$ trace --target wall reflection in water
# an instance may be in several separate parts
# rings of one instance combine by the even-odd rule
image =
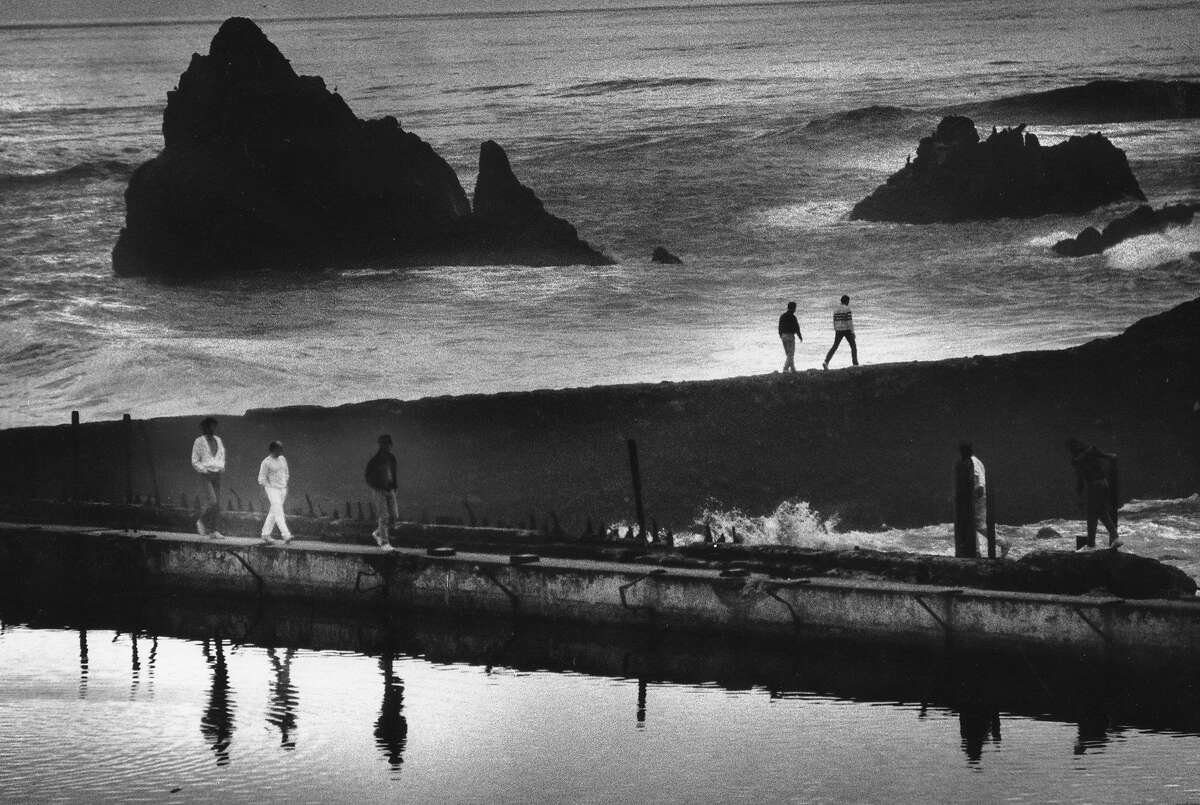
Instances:
[[[301,711],[296,669],[308,667],[307,652],[333,650],[376,658],[379,704],[370,737],[392,777],[398,779],[411,747],[402,664],[415,656],[432,663],[543,672],[566,672],[627,680],[629,725],[641,732],[653,724],[659,686],[715,685],[732,692],[763,690],[774,700],[828,697],[852,702],[909,704],[909,717],[924,721],[931,711],[957,719],[962,763],[967,768],[984,768],[1001,746],[1007,720],[1017,717],[1075,725],[1075,740],[1061,743],[1062,756],[1095,755],[1128,729],[1200,732],[1200,695],[1186,668],[1149,667],[1112,653],[1072,658],[995,653],[978,654],[829,643],[748,640],[600,629],[584,630],[500,621],[393,620],[361,611],[338,615],[276,605],[243,607],[211,601],[173,599],[168,607],[153,601],[134,606],[50,609],[9,602],[0,611],[3,622],[71,628],[78,641],[78,698],[90,698],[95,682],[96,629],[115,629],[113,642],[129,640],[129,699],[152,692],[161,636],[185,639],[199,648],[197,673],[205,673],[207,688],[198,730],[218,768],[234,763],[235,736],[260,717],[255,707],[238,708],[238,701],[263,700],[235,690],[229,657],[243,646],[252,647],[251,657],[263,656],[267,693],[261,716],[280,749],[289,753],[301,746],[300,718],[317,718],[318,710]],[[317,729],[304,741],[323,738]]]

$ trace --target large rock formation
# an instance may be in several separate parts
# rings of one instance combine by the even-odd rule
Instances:
[[[1176,204],[1166,206],[1157,211],[1148,205],[1141,205],[1127,215],[1112,221],[1101,232],[1093,227],[1084,228],[1077,237],[1061,240],[1054,244],[1053,251],[1060,255],[1074,257],[1100,253],[1114,245],[1130,238],[1163,231],[1172,226],[1183,226],[1192,222],[1196,211],[1200,209],[1200,204]]]
[[[501,147],[486,142],[480,152],[480,178],[474,212],[454,171],[430,146],[392,117],[363,121],[317,76],[301,76],[251,20],[232,17],[220,27],[206,56],[196,54],[169,97],[163,118],[164,150],[135,171],[126,192],[127,220],[112,254],[117,274],[201,275],[216,272],[263,268],[300,270],[325,267],[339,262],[380,259],[395,263],[496,262],[543,264],[605,263],[610,261],[578,238],[572,225],[547,213],[532,192],[515,180]]]
[[[1146,200],[1122,151],[1099,133],[1072,138],[1055,146],[1042,147],[1034,134],[1025,134],[1024,125],[994,132],[982,143],[973,122],[967,117],[952,116],[944,118],[930,136],[921,139],[916,157],[852,209],[851,219],[916,223],[948,222],[1009,217],[1031,217],[1051,213],[1080,213],[1108,203],[1130,198]]]

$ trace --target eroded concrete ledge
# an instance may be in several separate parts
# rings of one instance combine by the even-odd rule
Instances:
[[[298,541],[285,548],[239,537],[215,541],[194,535],[159,532],[125,533],[84,528],[0,524],[0,576],[8,585],[59,585],[76,590],[136,592],[196,592],[233,597],[291,599],[401,610],[435,610],[458,614],[485,614],[588,624],[651,626],[673,630],[791,637],[817,635],[974,648],[1023,646],[1071,652],[1112,653],[1132,661],[1144,656],[1200,659],[1200,604],[1187,601],[1129,601],[1117,598],[989,591],[924,585],[829,579],[781,579],[755,573],[729,576],[708,568],[658,568],[597,560],[544,558],[518,565],[507,555],[461,552],[444,558],[413,547],[384,552],[374,547]]]

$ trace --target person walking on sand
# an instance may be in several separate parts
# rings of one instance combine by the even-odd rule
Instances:
[[[379,547],[385,550],[391,550],[389,528],[394,524],[397,517],[397,503],[396,492],[398,485],[397,461],[392,452],[393,441],[390,435],[385,434],[378,437],[378,451],[368,462],[365,472],[365,479],[372,492],[374,502],[378,515],[378,525],[372,535]]]
[[[843,340],[847,341],[851,350],[852,362],[854,366],[859,366],[852,314],[849,304],[851,298],[847,295],[843,295],[840,300],[840,305],[834,310],[833,319],[835,339],[823,362],[823,369],[828,369],[830,361]]]
[[[1066,443],[1071,455],[1071,462],[1076,474],[1076,492],[1086,513],[1087,535],[1083,543],[1077,546],[1077,550],[1094,549],[1098,522],[1103,522],[1109,536],[1109,547],[1114,549],[1124,544],[1119,540],[1116,522],[1119,505],[1117,488],[1116,455],[1104,452],[1093,446],[1089,446],[1074,438],[1069,438]]]
[[[269,510],[261,530],[261,538],[264,544],[271,544],[273,531],[277,525],[284,545],[291,542],[293,537],[286,522],[284,506],[287,496],[289,477],[289,469],[282,445],[279,441],[272,441],[268,448],[269,454],[261,462],[258,475],[258,484],[262,486],[269,502]]]
[[[786,356],[783,372],[795,372],[794,357],[797,340],[804,341],[795,314],[796,302],[788,302],[786,312],[779,317],[778,330]]]
[[[206,417],[200,423],[201,436],[197,437],[192,448],[191,463],[201,480],[202,505],[196,523],[197,532],[202,536],[206,535],[213,539],[220,539],[224,537],[219,530],[221,481],[226,459],[225,448],[221,439],[215,433],[218,423],[214,417]]]

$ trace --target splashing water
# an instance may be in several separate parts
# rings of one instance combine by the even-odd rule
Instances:
[[[877,532],[839,531],[837,517],[825,517],[803,500],[783,501],[773,512],[758,517],[736,509],[724,510],[716,503],[710,503],[696,519],[693,533],[675,536],[678,544],[705,540],[706,526],[717,540],[731,540],[735,531],[738,539],[753,545],[786,545],[810,548],[843,549],[861,548],[885,551],[951,556],[954,552],[953,527],[949,522],[910,529],[885,529]],[[1200,579],[1200,492],[1182,500],[1132,500],[1121,506],[1118,529],[1126,551],[1176,566],[1194,578]],[[1016,559],[1037,550],[1074,550],[1076,536],[1085,533],[1084,521],[1058,518],[1020,525],[997,524],[997,534],[1011,543],[1009,558]],[[1106,538],[1101,527],[1097,542],[1103,543]]]
[[[782,502],[771,514],[760,516],[747,514],[738,509],[722,510],[712,504],[704,509],[695,522],[701,539],[707,528],[711,530],[715,538],[725,537],[731,540],[734,533],[747,544],[762,545],[783,545],[818,548],[839,546],[846,535],[836,533],[837,517],[824,517],[804,500]]]

